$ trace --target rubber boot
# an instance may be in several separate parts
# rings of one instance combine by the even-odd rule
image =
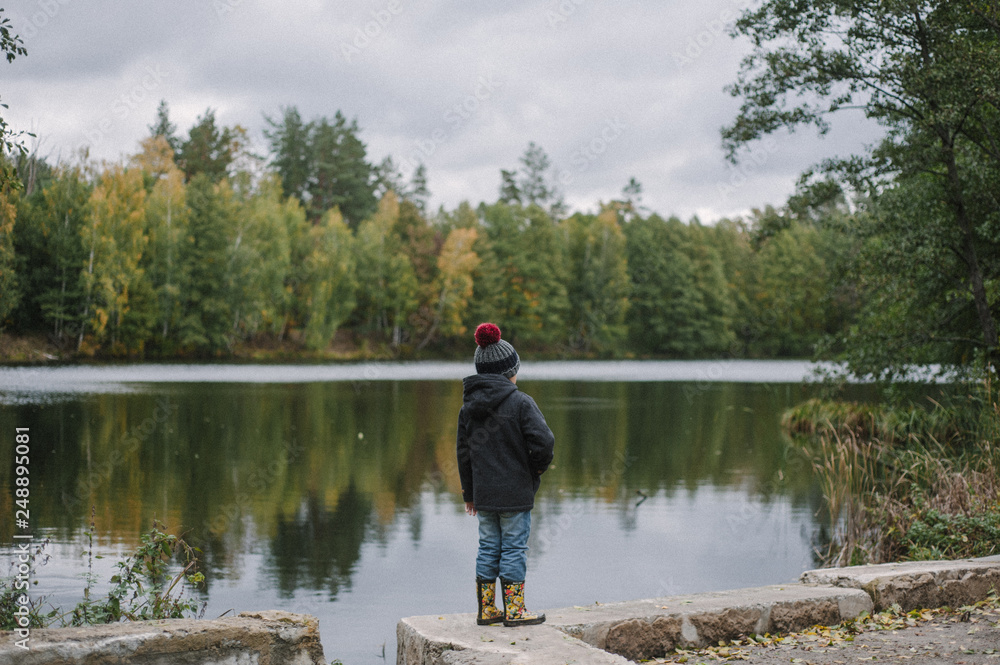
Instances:
[[[477,595],[479,610],[478,608],[477,625],[488,625],[500,622],[504,620],[504,614],[495,606],[495,580],[489,580],[477,577]]]
[[[505,626],[510,627],[525,625],[534,625],[543,623],[545,619],[545,614],[534,614],[527,611],[524,605],[524,582],[512,582],[501,578],[504,604],[504,617],[503,622]]]

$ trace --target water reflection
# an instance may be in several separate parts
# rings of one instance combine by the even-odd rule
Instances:
[[[296,589],[305,588],[324,591],[332,601],[343,588],[350,588],[351,575],[359,558],[360,550],[365,538],[366,526],[372,507],[371,501],[352,484],[339,496],[335,506],[331,511],[315,496],[308,496],[298,515],[278,515],[275,535],[271,538],[267,566],[268,575],[282,598],[292,598]]]
[[[93,510],[102,548],[115,551],[134,546],[155,517],[202,549],[210,617],[227,609],[260,609],[262,604],[319,615],[328,657],[365,663],[380,642],[392,641],[396,619],[407,614],[468,611],[476,526],[463,517],[454,448],[462,385],[458,381],[356,382],[279,384],[169,384],[134,393],[88,395],[51,403],[0,406],[0,432],[28,426],[32,434],[32,523],[60,545],[81,544]],[[525,381],[519,385],[537,400],[557,438],[555,464],[544,477],[535,512],[529,566],[543,607],[787,581],[811,564],[811,547],[820,527],[812,516],[819,502],[810,472],[779,433],[778,414],[809,390],[798,385]],[[85,561],[62,557],[40,572],[61,589],[85,567]],[[0,466],[0,510],[12,513],[12,467]],[[0,520],[0,543],[12,543],[13,524]],[[12,459],[12,437],[2,437],[0,453]]]

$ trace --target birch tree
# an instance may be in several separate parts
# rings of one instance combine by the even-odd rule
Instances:
[[[137,302],[137,297],[149,294],[149,286],[140,263],[148,241],[145,229],[145,210],[146,194],[141,170],[114,165],[106,169],[90,197],[88,218],[80,231],[87,257],[82,276],[85,298],[84,316],[86,328],[81,330],[78,348],[84,343],[84,329],[95,345],[108,343],[113,354],[121,350],[141,350],[145,335],[141,323],[130,337],[123,335],[127,315],[144,318],[149,315],[149,302]]]

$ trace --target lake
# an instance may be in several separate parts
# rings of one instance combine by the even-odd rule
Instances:
[[[461,401],[461,377],[474,370],[466,363],[373,363],[354,365],[145,365],[0,368],[0,454],[13,459],[15,428],[30,428],[31,531],[37,540],[48,537],[50,560],[37,570],[34,594],[68,610],[82,598],[92,510],[96,527],[94,570],[107,580],[118,555],[132,549],[155,518],[202,550],[206,618],[248,610],[279,609],[318,616],[326,658],[350,664],[395,662],[395,622],[406,615],[475,612],[474,563],[477,541],[476,520],[464,513],[455,458],[455,428]],[[794,361],[525,363],[517,386],[535,398],[556,436],[555,465],[544,475],[533,515],[526,592],[529,609],[539,609],[788,582],[815,565],[814,552],[828,535],[820,494],[808,464],[779,430],[780,413],[818,391],[808,383],[812,364]],[[13,516],[13,464],[0,467],[0,509]],[[0,540],[6,557],[13,553],[14,522],[0,520]]]

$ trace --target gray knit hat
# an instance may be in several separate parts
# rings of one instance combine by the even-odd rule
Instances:
[[[501,331],[497,326],[491,323],[483,323],[478,326],[475,332],[475,337],[477,344],[474,360],[477,373],[482,374],[499,374],[510,379],[518,373],[520,365],[519,357],[512,345],[501,339]]]

